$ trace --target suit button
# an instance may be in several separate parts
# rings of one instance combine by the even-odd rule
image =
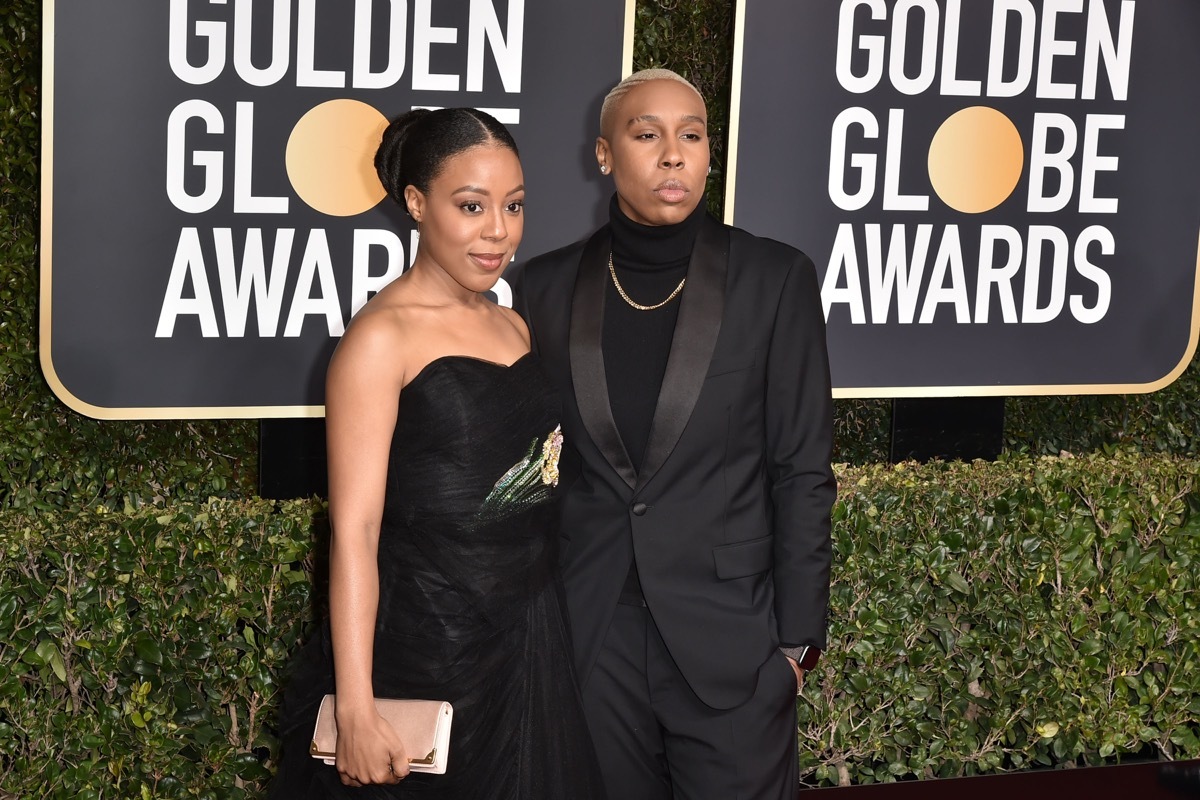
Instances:
[[[637,516],[641,516],[645,514],[648,508],[646,504],[642,502],[634,503],[631,509],[633,514]]]

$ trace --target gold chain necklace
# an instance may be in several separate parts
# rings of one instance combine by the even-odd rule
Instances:
[[[616,274],[611,252],[607,263],[615,287],[618,293],[625,302],[636,310],[643,311],[650,311],[655,310],[664,306],[673,300],[683,289],[686,282],[686,275],[680,282],[667,298],[657,304],[651,305],[642,305],[632,300],[627,294],[619,282]]]

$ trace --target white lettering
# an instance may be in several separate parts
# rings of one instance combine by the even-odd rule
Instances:
[[[1099,243],[1101,255],[1113,255],[1115,251],[1115,241],[1113,235],[1107,228],[1098,225],[1086,228],[1077,240],[1074,248],[1075,268],[1080,275],[1097,286],[1097,297],[1095,305],[1090,308],[1084,305],[1083,295],[1073,294],[1070,299],[1070,308],[1075,319],[1084,324],[1092,324],[1104,318],[1109,308],[1111,299],[1111,281],[1108,273],[1091,263],[1088,256],[1089,244]]]
[[[353,44],[353,87],[363,89],[378,89],[387,88],[397,83],[402,76],[405,69],[407,17],[408,6],[406,0],[390,0],[390,22],[388,38],[388,64],[380,73],[372,72],[370,66],[373,23],[373,0],[355,0],[355,20]]]
[[[228,228],[218,228],[213,231],[219,282],[228,336],[234,338],[244,337],[250,302],[253,297],[256,306],[259,337],[274,337],[277,331],[286,279],[294,238],[295,229],[279,229],[276,234],[269,277],[266,270],[262,229],[256,228],[247,229],[240,270],[237,265],[234,253],[232,230]]]
[[[987,95],[998,97],[1013,97],[1024,91],[1031,81],[1035,53],[1036,13],[1029,0],[996,0],[993,9],[992,31],[989,52]],[[1014,11],[1019,17],[1019,42],[1016,72],[1012,80],[1005,82],[1003,74],[1008,18]]]
[[[1052,226],[1033,225],[1029,229],[1022,315],[1022,323],[1042,323],[1054,320],[1064,307],[1068,262],[1069,244],[1064,232]],[[1039,306],[1042,258],[1045,244],[1050,244],[1052,252],[1052,262],[1048,299],[1045,306]]]
[[[328,336],[339,337],[344,333],[344,322],[338,298],[327,237],[323,229],[314,229],[311,233],[302,259],[295,292],[284,331],[284,337],[294,338],[301,335],[305,318],[310,315],[325,316]],[[314,283],[319,285],[320,297],[313,297]]]
[[[431,73],[431,45],[438,43],[452,44],[457,42],[457,28],[434,27],[431,20],[433,0],[415,0],[413,40],[413,89],[427,91],[446,91],[455,92],[459,90],[459,75]]]
[[[205,132],[209,134],[222,134],[224,130],[223,117],[214,105],[206,101],[194,99],[183,102],[172,111],[168,119],[167,135],[166,189],[169,200],[176,208],[188,213],[203,213],[213,208],[220,199],[223,189],[223,152],[216,150],[197,150],[192,153],[191,165],[201,168],[203,176],[203,188],[198,196],[189,194],[185,188],[186,142],[186,126],[190,119],[202,119],[205,124]]]
[[[199,66],[192,66],[187,57],[189,31],[187,15],[188,0],[170,0],[168,38],[168,57],[172,72],[181,80],[192,85],[204,85],[214,80],[222,73],[225,63],[225,23],[217,21],[197,21],[194,30],[197,37],[207,40],[206,60]],[[210,2],[223,3],[223,0],[210,0]]]
[[[907,254],[906,227],[901,224],[893,224],[885,266],[882,255],[881,228],[880,224],[869,224],[865,227],[868,282],[873,324],[886,324],[894,291],[897,302],[898,323],[912,324],[920,296],[921,281],[928,254],[933,225],[927,224],[917,225],[911,261]]]
[[[848,223],[841,223],[838,229],[823,282],[821,292],[825,318],[829,320],[831,308],[835,303],[845,303],[849,308],[852,324],[864,324],[866,320],[860,281],[858,264],[852,225]],[[839,276],[844,272],[846,279],[846,286],[842,288],[838,287]]]
[[[510,284],[504,278],[500,278],[491,290],[496,297],[497,304],[503,307],[512,308],[513,294]]]
[[[823,311],[828,320],[837,304],[845,305],[852,325],[927,325],[935,322],[943,304],[954,306],[954,325],[992,324],[993,302],[998,300],[1000,321],[1006,324],[1040,324],[1061,319],[1067,311],[1078,321],[1089,325],[1104,318],[1112,303],[1111,276],[1088,255],[1110,256],[1116,251],[1113,233],[1101,226],[1089,226],[1076,237],[1073,247],[1066,231],[1052,226],[1032,226],[1023,231],[1007,225],[981,225],[977,263],[966,264],[959,225],[943,226],[933,266],[927,268],[934,226],[925,222],[915,226],[915,231],[903,224],[892,224],[889,241],[884,241],[884,225],[870,222],[857,229],[849,222],[839,226],[821,288]],[[968,266],[975,270],[977,279],[971,287],[966,278]],[[1079,285],[1069,295],[1068,277]],[[859,247],[864,247],[865,264],[858,259]],[[1072,268],[1080,275],[1078,281],[1069,274]],[[865,313],[869,294],[870,317]]]
[[[902,195],[899,191],[900,168],[903,162],[903,141],[904,111],[900,109],[890,109],[889,114],[885,166],[883,210],[892,211],[927,211],[929,204],[928,195]]]
[[[1083,0],[1043,0],[1038,72],[1036,96],[1040,98],[1055,99],[1074,99],[1076,94],[1076,83],[1054,83],[1053,78],[1053,61],[1058,56],[1071,56],[1076,54],[1076,42],[1056,39],[1058,15],[1062,13],[1081,13]]]
[[[254,66],[251,53],[253,8],[253,0],[237,0],[235,7],[235,21],[233,58],[236,73],[248,84],[261,87],[273,85],[283,78],[289,68],[289,35],[291,23],[291,0],[274,0],[271,30],[271,58],[268,66],[261,69]]]
[[[503,36],[492,0],[471,0],[469,22],[467,73],[467,91],[483,91],[483,56],[485,39],[490,46],[505,92],[520,93],[523,38],[524,0],[508,0],[507,41]]]
[[[885,37],[878,35],[863,35],[858,38],[858,46],[867,56],[866,71],[860,76],[853,75],[852,64],[855,43],[853,35],[855,12],[860,7],[865,6],[870,10],[870,19],[881,20],[886,18],[886,10],[883,0],[843,0],[840,10],[835,68],[835,73],[841,86],[849,92],[860,94],[870,91],[878,85],[883,73],[883,56]]]
[[[828,177],[828,187],[831,200],[840,209],[851,211],[862,209],[873,197],[876,177],[876,155],[868,153],[854,153],[849,160],[849,168],[859,171],[859,188],[853,195],[845,189],[846,173],[846,141],[850,125],[857,125],[862,128],[864,137],[870,139],[877,139],[879,135],[878,122],[871,112],[861,106],[844,109],[834,120],[831,138],[831,148]]]
[[[891,49],[889,63],[889,76],[894,87],[902,93],[909,95],[919,95],[931,86],[935,77],[937,62],[937,38],[939,23],[939,8],[934,0],[899,0],[893,9]],[[916,77],[909,78],[904,71],[908,43],[907,30],[911,13],[915,9],[921,9],[923,24],[920,63]]]
[[[1135,5],[1134,0],[1124,0],[1121,5],[1119,43],[1115,44],[1103,0],[1090,0],[1085,41],[1082,98],[1089,100],[1096,99],[1098,76],[1098,63],[1102,54],[1113,99],[1119,101],[1127,100],[1128,85],[1131,61],[1132,40]]]
[[[219,337],[219,332],[197,228],[183,228],[181,232],[155,334],[156,339],[173,337],[177,318],[182,315],[194,315],[198,318],[203,338]],[[192,284],[194,297],[186,299],[183,295],[185,285],[189,278]]]
[[[958,42],[960,34],[961,0],[946,0],[945,27],[943,38],[943,60],[940,89],[942,96],[978,96],[981,91],[981,82],[977,80],[962,80],[957,77],[958,55]]]
[[[933,322],[938,306],[943,303],[953,303],[955,310],[957,323],[962,324],[971,322],[969,301],[967,293],[961,244],[957,225],[948,225],[945,229],[934,264],[919,322],[924,325]],[[944,283],[948,273],[950,278],[949,286]]]
[[[1018,319],[1012,280],[1020,270],[1023,254],[1023,246],[1019,231],[1007,225],[982,225],[976,296],[975,323],[986,324],[989,320],[991,286],[995,286],[999,296],[1002,318],[1005,323],[1017,323]],[[994,264],[995,244],[1001,240],[1006,243],[1008,255],[1006,263],[1000,268]]]
[[[1096,173],[1104,171],[1114,172],[1118,169],[1119,157],[1098,155],[1098,139],[1101,130],[1124,130],[1125,115],[1089,114],[1086,119],[1084,140],[1080,173],[1080,189],[1079,212],[1084,213],[1118,213],[1118,198],[1098,198],[1095,193]]]
[[[254,107],[253,102],[236,102],[234,169],[234,213],[268,213],[283,214],[288,212],[288,196],[254,196],[252,192]]]
[[[297,44],[297,66],[296,85],[300,87],[327,88],[343,88],[345,84],[345,72],[341,70],[320,70],[315,67],[316,41],[316,0],[299,0],[298,11]]]
[[[1074,170],[1070,162],[1077,146],[1077,131],[1075,125],[1067,115],[1046,112],[1034,114],[1032,143],[1029,164],[1029,195],[1027,210],[1031,212],[1054,212],[1063,210],[1071,198],[1074,180]],[[1049,169],[1058,173],[1059,183],[1058,192],[1052,197],[1045,196],[1045,174]],[[1060,130],[1063,136],[1063,146],[1056,152],[1048,152],[1048,137],[1050,129]]]

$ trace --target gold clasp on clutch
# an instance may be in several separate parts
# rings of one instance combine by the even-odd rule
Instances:
[[[435,747],[426,757],[419,759],[409,759],[408,764],[427,765],[431,765],[435,764],[437,751]]]
[[[435,747],[424,758],[408,759],[408,764],[431,766],[436,762],[437,750]],[[331,758],[335,756],[335,753],[327,753],[322,751],[314,739],[310,745],[310,755],[320,757]]]

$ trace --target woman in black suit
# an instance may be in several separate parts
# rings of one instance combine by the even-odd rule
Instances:
[[[565,400],[563,422],[561,561],[585,710],[611,798],[793,798],[797,787],[795,694],[825,643],[831,555],[830,512],[836,489],[831,467],[832,405],[822,309],[814,265],[801,251],[721,224],[706,215],[702,196],[710,158],[704,101],[692,85],[673,72],[652,70],[631,75],[605,100],[596,147],[598,170],[616,182],[609,223],[586,240],[531,260],[515,276],[516,306],[530,326],[533,346]]]

